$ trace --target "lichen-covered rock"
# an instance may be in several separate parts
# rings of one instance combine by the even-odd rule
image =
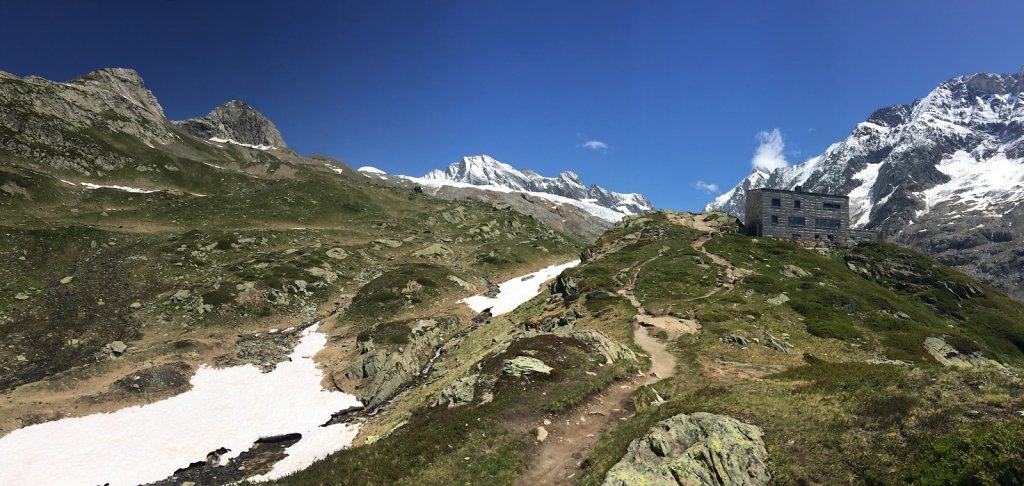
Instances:
[[[807,277],[811,276],[811,273],[796,265],[787,264],[782,267],[780,271],[783,276],[790,278],[800,278]]]
[[[606,360],[606,364],[611,364],[620,360],[638,361],[638,357],[633,350],[623,345],[599,331],[593,330],[583,330],[570,332],[568,336],[585,343],[593,349],[603,355]]]
[[[630,486],[642,484],[715,485],[760,485],[768,483],[771,478],[767,468],[767,455],[759,428],[725,416],[706,413],[679,414],[658,423],[644,436],[631,442],[625,456],[607,474],[603,484],[607,486]]]
[[[435,243],[418,250],[412,252],[411,256],[421,258],[443,258],[452,254],[452,251],[447,247],[439,243]]]
[[[924,345],[926,350],[943,366],[961,368],[1005,368],[1002,364],[994,360],[982,356],[980,352],[970,353],[963,353],[940,338],[930,337],[925,339]]]
[[[450,408],[471,403],[474,397],[474,390],[480,375],[476,374],[460,378],[444,389],[435,401],[435,406],[446,405]]]
[[[529,356],[519,356],[506,360],[503,364],[502,369],[503,373],[513,376],[522,376],[539,374],[540,375],[549,375],[553,369],[540,360]]]
[[[767,303],[774,306],[780,305],[789,301],[790,299],[787,294],[782,293],[777,296],[767,300]]]

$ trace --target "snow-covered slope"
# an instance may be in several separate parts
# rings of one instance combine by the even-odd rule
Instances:
[[[897,105],[876,111],[866,120],[858,124],[847,138],[829,147],[825,152],[802,163],[770,171],[756,170],[731,190],[712,201],[706,209],[721,209],[742,217],[746,190],[763,187],[791,189],[798,185],[809,191],[849,195],[853,226],[882,230],[892,239],[909,243],[1018,297],[1024,296],[1024,271],[1012,255],[1024,234],[1018,229],[1024,221],[1024,210],[1019,209],[1024,193],[1024,101],[1020,97],[1024,76],[1024,70],[1019,75],[982,73],[950,79],[911,105]]]
[[[628,193],[617,193],[596,185],[586,186],[574,172],[562,172],[556,177],[545,177],[528,170],[521,170],[485,155],[465,157],[460,161],[450,164],[446,170],[434,170],[420,178],[407,177],[407,179],[429,187],[451,186],[462,187],[471,187],[500,192],[521,192],[560,203],[575,205],[594,215],[611,222],[617,221],[624,216],[642,213],[653,209],[653,205],[642,194]]]

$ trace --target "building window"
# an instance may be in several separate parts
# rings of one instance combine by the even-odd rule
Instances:
[[[822,208],[826,210],[837,210],[841,209],[841,203],[825,202],[823,203],[822,204]]]
[[[794,200],[793,205],[794,208],[796,209],[800,209],[801,207],[801,200]]]
[[[778,225],[779,221],[778,219],[778,215],[771,215],[770,220],[772,225]]]
[[[802,227],[806,225],[805,217],[800,216],[790,216],[788,220],[789,226]]]
[[[815,228],[826,228],[833,229],[840,228],[841,225],[841,221],[837,219],[832,219],[817,218],[815,221]]]
[[[798,233],[793,233],[792,236],[793,239],[797,240],[802,239],[802,234]]]
[[[780,208],[781,206],[781,199],[777,198],[773,198],[771,201],[771,206],[776,208]]]

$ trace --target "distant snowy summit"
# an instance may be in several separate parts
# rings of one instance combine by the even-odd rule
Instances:
[[[847,138],[828,147],[825,152],[801,163],[769,171],[758,167],[734,188],[712,201],[707,208],[743,215],[746,190],[761,188],[792,189],[798,185],[809,191],[848,195],[850,199],[851,223],[856,226],[898,231],[908,224],[920,223],[931,213],[944,217],[959,213],[1014,209],[1024,195],[1024,101],[1020,97],[1024,73],[1019,75],[982,73],[954,78],[942,83],[925,97],[909,105],[897,105],[877,110],[856,126]]]
[[[521,170],[486,155],[464,157],[461,161],[452,163],[444,170],[434,170],[420,178],[408,178],[428,186],[474,186],[482,189],[504,192],[521,192],[563,203],[575,205],[605,220],[614,222],[628,215],[640,214],[654,209],[653,205],[642,194],[613,192],[597,185],[586,186],[577,174],[568,171],[560,173],[557,177],[545,177],[529,170]]]
[[[824,152],[801,163],[770,170],[756,168],[736,186],[707,205],[707,209],[716,209],[743,216],[746,190],[762,188],[793,189],[799,185],[806,191],[848,195],[851,226],[883,231],[888,239],[913,246],[944,262],[1024,300],[1024,268],[1018,260],[1024,252],[1024,101],[1021,97],[1024,81],[1024,69],[1018,74],[981,73],[961,76],[943,82],[920,100],[879,109],[857,125],[846,138],[828,147]]]

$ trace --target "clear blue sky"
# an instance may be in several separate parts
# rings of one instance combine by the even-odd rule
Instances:
[[[247,101],[273,120],[296,151],[331,155],[356,166],[373,165],[393,173],[421,174],[467,155],[484,153],[549,176],[566,169],[614,190],[644,192],[660,207],[697,210],[712,196],[694,186],[698,180],[719,185],[723,191],[748,174],[758,132],[779,128],[789,162],[801,161],[840,139],[876,108],[919,98],[948,77],[981,71],[1017,72],[1024,60],[1024,1],[707,1],[425,1],[293,2],[135,2],[13,2],[5,7],[0,70],[64,81],[99,67],[120,66],[137,68],[172,120],[200,115],[230,98]],[[584,147],[592,139],[608,145],[604,150]]]

